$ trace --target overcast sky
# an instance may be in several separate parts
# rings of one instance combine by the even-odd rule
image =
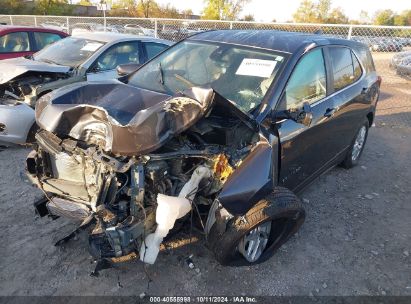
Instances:
[[[254,15],[256,21],[271,21],[275,19],[280,22],[290,20],[292,19],[292,15],[298,7],[301,1],[302,0],[251,0],[249,4],[245,6],[242,15],[250,14]],[[373,16],[376,10],[385,9],[391,9],[398,12],[407,9],[411,9],[411,0],[332,0],[332,7],[341,7],[347,16],[351,19],[358,19],[361,10],[364,10],[368,12],[370,16]],[[204,7],[204,0],[155,0],[159,3],[164,4],[170,3],[178,9],[184,9],[191,8],[195,14],[200,14]]]

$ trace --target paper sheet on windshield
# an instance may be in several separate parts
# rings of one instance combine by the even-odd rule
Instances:
[[[91,43],[92,42],[88,43],[80,49],[83,51],[88,51],[93,52],[97,50],[98,48],[102,46],[102,44],[100,43],[93,43],[95,42]]]
[[[236,72],[236,75],[254,76],[266,78],[270,77],[277,63],[277,61],[271,60],[265,60],[248,58],[244,58],[242,62]]]

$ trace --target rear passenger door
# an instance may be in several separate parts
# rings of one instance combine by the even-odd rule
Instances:
[[[333,139],[339,151],[347,149],[350,145],[358,129],[365,119],[369,108],[369,100],[367,100],[368,86],[363,80],[363,69],[358,58],[350,48],[343,46],[328,46],[328,53],[331,69],[331,97],[333,101],[332,111],[334,139]]]

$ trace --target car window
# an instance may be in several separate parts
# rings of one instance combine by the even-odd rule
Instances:
[[[353,59],[354,76],[353,82],[357,81],[361,76],[362,74],[362,69],[360,64],[356,56],[351,51],[352,61]]]
[[[358,77],[358,68],[361,69],[359,65],[358,61],[356,61],[357,67],[357,75],[354,75],[354,68],[353,57],[351,50],[347,48],[343,47],[330,47],[329,52],[333,69],[334,81],[333,86],[335,91],[340,90],[355,82],[361,75],[360,73]]]
[[[130,42],[120,43],[110,48],[101,55],[97,60],[94,66],[93,71],[102,71],[111,70],[115,69],[118,65],[130,63],[140,63],[139,56],[139,45],[137,41],[133,41],[135,42]]]
[[[365,69],[366,73],[368,73],[375,72],[375,68],[373,60],[370,52],[368,48],[364,47],[363,48],[359,48],[356,50],[359,57],[363,66]]]
[[[61,38],[58,34],[42,32],[34,32],[34,37],[38,50],[40,50],[44,48],[44,47],[61,39]]]
[[[143,44],[146,50],[148,60],[154,57],[165,49],[168,48],[168,45],[160,44],[158,43],[148,42]]]
[[[311,104],[325,97],[326,95],[326,73],[322,49],[316,49],[304,55],[295,68],[287,84],[283,98],[286,109],[293,109],[300,108],[305,101]]]
[[[228,44],[222,44],[211,42],[183,41],[169,48],[138,70],[129,80],[129,84],[142,88],[168,94],[174,94],[195,86],[211,87],[225,98],[231,101],[244,112],[248,112],[256,108],[262,101],[285,59],[283,55],[270,51]]]
[[[30,46],[28,34],[27,32],[16,32],[12,33],[6,34],[1,37],[0,38],[0,53],[12,53],[30,51]]]
[[[56,42],[46,47],[40,51],[34,54],[33,58],[37,61],[42,61],[44,62],[73,67],[75,67],[82,64],[95,53],[99,51],[100,48],[104,46],[104,42],[92,40],[76,37],[67,37]]]

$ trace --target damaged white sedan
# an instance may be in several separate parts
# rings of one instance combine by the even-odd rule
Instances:
[[[118,65],[131,63],[141,64],[168,47],[172,42],[153,38],[113,33],[82,33],[75,36],[66,38],[53,44],[31,56],[4,60],[0,64],[0,142],[7,143],[21,144],[34,141],[34,133],[37,129],[34,116],[34,107],[37,101],[41,96],[66,85],[82,81],[98,81],[117,78],[118,76],[116,69]]]

